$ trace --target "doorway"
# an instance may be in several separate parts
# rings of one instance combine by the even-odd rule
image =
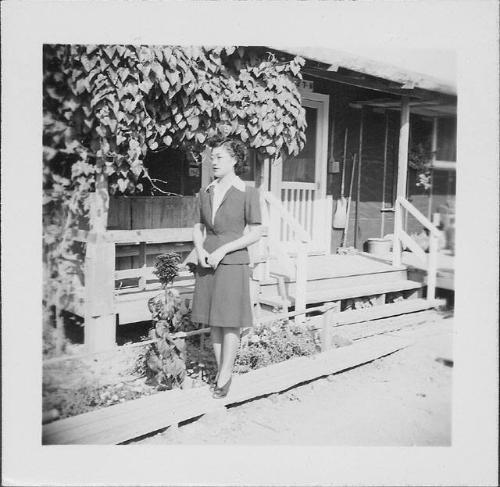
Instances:
[[[306,142],[304,148],[296,157],[284,157],[271,166],[271,190],[275,196],[279,198],[287,212],[293,216],[308,233],[312,241],[311,250],[316,251],[330,251],[330,225],[327,220],[330,213],[327,205],[332,202],[326,196],[326,168],[327,160],[329,95],[315,93],[302,93],[302,105],[306,111]],[[294,237],[288,226],[281,219],[280,224],[279,238],[285,245],[292,242]]]

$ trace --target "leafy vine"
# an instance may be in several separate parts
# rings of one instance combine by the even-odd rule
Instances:
[[[431,188],[432,170],[432,159],[434,152],[429,148],[428,144],[418,143],[418,144],[410,148],[408,156],[408,164],[410,168],[415,170],[417,174],[416,186],[421,187],[426,191]]]
[[[76,287],[67,282],[82,269],[82,253],[75,250],[72,234],[82,220],[88,217],[90,205],[88,196],[96,190],[96,186],[107,188],[110,194],[130,194],[142,190],[145,179],[155,185],[143,163],[146,153],[169,147],[200,153],[208,137],[221,133],[239,138],[245,143],[272,158],[278,158],[281,154],[296,155],[303,148],[305,141],[305,113],[296,84],[301,77],[302,58],[297,57],[281,63],[272,54],[245,47],[200,47],[112,45],[45,45],[43,52],[43,89],[44,239],[46,304],[58,304],[63,294],[70,296]]]

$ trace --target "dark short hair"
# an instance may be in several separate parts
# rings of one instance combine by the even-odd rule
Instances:
[[[207,141],[208,146],[213,149],[219,147],[224,147],[236,161],[234,168],[236,174],[242,174],[248,171],[249,167],[247,160],[248,150],[244,143],[240,140],[235,138],[227,137],[220,135],[215,135]]]

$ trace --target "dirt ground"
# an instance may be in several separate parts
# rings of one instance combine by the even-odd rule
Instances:
[[[278,444],[364,446],[446,446],[451,444],[451,403],[452,381],[452,351],[453,319],[436,313],[435,318],[390,334],[408,338],[413,343],[408,348],[362,366],[299,386],[284,392],[211,413],[182,426],[168,428],[162,432],[134,442],[134,444],[228,444],[261,445]]]

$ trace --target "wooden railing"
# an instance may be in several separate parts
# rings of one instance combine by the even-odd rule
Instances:
[[[192,241],[192,228],[168,228],[166,229],[124,230],[106,230],[101,233],[82,231],[75,232],[74,239],[86,243],[84,301],[85,341],[91,351],[106,349],[114,346],[115,340],[116,303],[115,298],[117,291],[114,284],[118,280],[134,278],[139,280],[137,290],[146,290],[147,281],[156,279],[152,267],[146,265],[147,244],[169,243],[173,244]],[[307,252],[310,239],[309,234],[291,214],[286,211],[280,200],[268,192],[261,191],[262,200],[264,236],[253,248],[256,265],[256,274],[261,280],[271,276],[270,262],[273,258],[277,260],[285,274],[296,279],[295,309],[297,322],[301,323],[305,321],[307,269]],[[133,269],[115,270],[115,260],[117,253],[117,245],[130,245],[137,246],[137,254],[141,261],[141,267]],[[294,237],[296,254],[293,260],[289,254],[291,247],[287,247],[278,239],[282,221]],[[180,281],[193,277],[186,272],[181,272]],[[272,224],[277,221],[278,225]]]
[[[283,271],[290,277],[295,279],[295,309],[297,313],[295,319],[297,323],[305,322],[306,298],[307,268],[307,252],[311,240],[309,234],[302,226],[284,207],[281,201],[268,191],[261,191],[261,203],[263,216],[264,236],[257,244],[259,257],[261,255],[260,272],[257,277],[262,280],[270,278],[272,273],[270,269],[270,260],[275,259]],[[286,226],[288,235],[294,235],[294,248],[286,247],[280,240],[280,233],[282,225]],[[289,250],[295,250],[295,261],[289,255]]]
[[[100,233],[91,231],[74,231],[73,239],[86,244],[85,267],[84,272],[85,278],[83,306],[82,312],[85,320],[84,341],[89,351],[103,350],[115,347],[116,307],[116,293],[115,284],[116,280],[131,278],[139,278],[139,290],[146,289],[146,280],[157,278],[152,274],[153,268],[146,266],[144,258],[141,268],[122,270],[115,270],[115,262],[117,245],[126,244],[137,245],[139,250],[139,256],[145,257],[146,244],[169,243],[173,244],[192,241],[192,228],[169,228],[162,229],[128,230],[106,230]]]
[[[401,253],[403,248],[409,248],[423,263],[427,265],[427,300],[431,301],[435,299],[436,282],[437,274],[437,260],[439,231],[437,227],[416,208],[404,198],[396,198],[394,210],[395,210],[393,250],[393,265],[397,266],[401,264]],[[403,228],[403,220],[402,215],[403,209],[409,213],[427,229],[429,233],[429,253],[426,254],[422,247],[405,232]]]
[[[192,241],[192,228],[168,228],[166,229],[128,230],[117,230],[107,231],[105,235],[107,239],[115,244],[133,244],[137,245],[137,250],[136,254],[139,259],[141,266],[137,268],[118,270],[114,271],[115,280],[134,279],[138,279],[137,291],[145,290],[147,286],[147,281],[158,279],[152,272],[156,269],[152,266],[147,266],[146,259],[147,255],[153,253],[148,251],[147,244],[162,244],[166,243],[174,245]],[[193,276],[183,267],[179,274],[179,280],[188,279]]]
[[[315,211],[317,214],[317,208],[316,195],[317,189],[309,188],[294,188],[282,187],[281,192],[282,204],[285,210],[307,231],[311,234],[313,233],[313,218]],[[282,240],[289,240],[291,236],[289,228],[283,225],[281,232]]]

